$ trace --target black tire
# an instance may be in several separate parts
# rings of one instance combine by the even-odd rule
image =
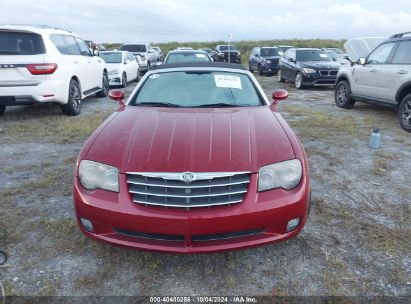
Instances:
[[[76,116],[80,114],[81,110],[81,92],[79,84],[75,79],[70,80],[69,89],[68,103],[63,105],[61,105],[62,112],[67,115],[72,116]]]
[[[264,74],[263,70],[262,69],[261,65],[258,65],[258,71],[260,76],[263,76]]]
[[[411,94],[408,94],[402,99],[399,107],[398,116],[401,127],[406,131],[411,132]]]
[[[302,85],[303,79],[303,77],[301,73],[299,72],[295,75],[294,84],[297,89],[303,89],[303,83]]]
[[[351,98],[351,94],[350,87],[347,81],[343,80],[343,81],[338,82],[336,86],[335,87],[335,102],[337,106],[337,107],[341,108],[350,109],[354,107],[355,101]]]
[[[6,107],[7,106],[1,105],[0,106],[0,116],[4,114]]]
[[[102,84],[102,90],[96,93],[97,98],[98,97],[102,97],[103,98],[108,96],[109,92],[109,81],[108,77],[107,72],[105,72],[103,73]]]
[[[280,68],[277,73],[278,81],[282,83],[286,81],[285,80],[282,76],[282,72]]]
[[[124,88],[127,86],[127,77],[126,73],[123,73],[122,76],[122,80],[121,87]]]
[[[140,72],[138,69],[137,73],[137,77],[132,81],[135,82],[139,82],[140,78]]]
[[[254,69],[253,71],[250,61],[249,64],[249,70],[252,74],[254,71]]]

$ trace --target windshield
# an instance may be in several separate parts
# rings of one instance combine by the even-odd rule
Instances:
[[[233,45],[227,46],[223,46],[225,45],[221,46],[220,45],[220,50],[223,51],[227,51],[229,49],[231,51],[237,51],[236,47],[232,46]]]
[[[290,46],[279,46],[278,48],[279,52],[282,52],[282,54],[287,50],[294,47]]]
[[[301,50],[297,51],[297,61],[331,61],[331,59],[327,54],[325,51],[317,50]]]
[[[134,52],[146,52],[146,45],[142,44],[142,45],[135,44],[137,45],[122,45],[120,49],[125,51]]]
[[[332,59],[336,60],[343,57],[342,56],[342,55],[339,54],[333,51],[327,51],[327,53]]]
[[[187,71],[185,72],[165,72],[150,75],[137,93],[131,100],[130,104],[133,105],[156,103],[163,103],[185,107],[190,107],[213,106],[217,107],[226,105],[233,106],[255,106],[263,104],[262,99],[248,76],[244,74],[229,72]]]
[[[118,52],[100,52],[100,57],[103,58],[106,63],[121,63],[122,61],[122,53]]]
[[[337,48],[330,48],[328,49],[338,54],[344,54],[344,53],[341,49]]]
[[[276,48],[261,48],[261,56],[265,57],[270,56],[279,56],[280,54],[279,55],[279,50]]]
[[[0,31],[0,55],[26,55],[45,54],[45,47],[41,35],[33,33],[19,32]]]
[[[165,61],[165,63],[170,63],[189,62],[208,62],[210,61],[209,57],[205,54],[201,53],[187,52],[189,53],[170,53],[167,57]]]

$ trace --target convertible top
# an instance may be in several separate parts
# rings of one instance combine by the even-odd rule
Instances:
[[[153,67],[152,70],[172,69],[173,68],[222,68],[231,69],[246,70],[246,69],[243,65],[239,64],[230,63],[216,62],[184,62],[186,63],[181,63],[163,64]]]

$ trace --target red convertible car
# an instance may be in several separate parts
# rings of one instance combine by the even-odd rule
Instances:
[[[74,180],[74,200],[76,215],[81,231],[91,238],[121,246],[145,250],[181,253],[204,253],[243,248],[280,241],[298,235],[306,222],[310,201],[310,183],[307,160],[303,149],[295,134],[276,110],[277,102],[289,95],[283,89],[273,92],[273,101],[269,101],[256,79],[240,65],[225,63],[184,63],[162,65],[148,72],[136,87],[127,101],[123,103],[124,94],[120,91],[111,91],[111,98],[120,102],[120,107],[89,138],[79,155]]]

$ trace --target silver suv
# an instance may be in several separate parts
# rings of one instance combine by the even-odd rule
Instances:
[[[144,72],[148,71],[155,66],[158,60],[156,51],[153,49],[149,43],[141,43],[139,44],[125,44],[121,45],[120,50],[124,51],[128,51],[132,53],[135,57],[138,56],[141,58],[141,62],[139,62],[140,68],[141,71]]]
[[[411,32],[407,32],[394,35],[379,45],[365,58],[359,58],[358,62],[350,66],[342,66],[338,72],[335,90],[335,102],[338,107],[348,109],[353,107],[356,101],[380,105],[398,110],[398,116],[401,127],[411,133]]]

